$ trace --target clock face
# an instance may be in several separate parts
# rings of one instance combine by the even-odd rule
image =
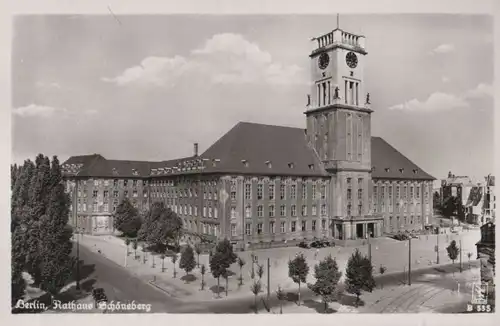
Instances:
[[[328,54],[326,53],[322,53],[319,58],[318,63],[320,69],[324,69],[328,66],[329,62],[330,59]]]
[[[348,52],[346,56],[346,62],[349,67],[355,69],[358,63],[358,60],[356,54],[352,52]]]

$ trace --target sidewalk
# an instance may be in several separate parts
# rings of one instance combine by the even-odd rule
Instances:
[[[177,277],[173,279],[173,265],[169,257],[164,261],[165,271],[161,273],[161,261],[158,256],[154,257],[156,267],[152,267],[153,255],[146,253],[147,263],[143,263],[143,253],[141,249],[136,250],[141,260],[134,260],[132,252],[126,259],[126,248],[123,240],[112,236],[95,236],[85,235],[80,237],[80,244],[85,246],[96,252],[100,250],[102,255],[120,265],[125,267],[125,260],[129,271],[146,282],[152,281],[170,295],[186,302],[201,301],[213,301],[217,296],[217,280],[213,278],[209,270],[208,255],[200,255],[200,264],[204,264],[207,270],[204,277],[206,285],[204,290],[200,291],[201,283],[200,269],[196,267],[189,277],[185,277],[185,272],[178,268],[178,261],[176,265]],[[296,253],[303,252],[311,269],[306,282],[314,282],[314,264],[330,254],[336,259],[340,269],[345,273],[345,268],[349,257],[356,248],[344,247],[320,248],[315,260],[316,249],[304,249],[296,247],[255,250],[254,252],[258,257],[258,264],[264,265],[265,273],[261,281],[264,291],[267,291],[267,259],[270,259],[271,270],[270,281],[272,294],[279,285],[286,291],[296,290],[298,286],[288,276],[288,260],[294,257]],[[408,241],[400,241],[381,238],[372,240],[372,259],[374,267],[374,274],[378,275],[378,268],[382,263],[387,269],[386,274],[406,271],[408,267]],[[246,261],[242,272],[244,280],[244,285],[240,287],[237,280],[240,274],[239,267],[235,264],[229,269],[235,274],[229,277],[229,285],[228,296],[225,295],[225,280],[221,277],[220,282],[221,300],[253,297],[250,290],[251,280],[251,251],[236,253]],[[412,240],[412,271],[436,265],[436,254],[434,250],[437,235],[424,236],[419,239]],[[467,252],[474,252],[472,258],[475,259],[475,244],[480,236],[478,231],[469,231],[459,235],[455,234],[449,235],[446,242],[446,235],[440,235],[440,265],[450,264],[445,248],[453,238],[458,241],[462,237],[463,257],[463,264],[467,266]],[[367,254],[368,249],[366,245],[358,248],[363,254]],[[253,266],[256,275],[257,266]],[[129,252],[134,251],[130,247]]]

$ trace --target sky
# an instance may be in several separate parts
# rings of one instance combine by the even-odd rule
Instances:
[[[98,153],[109,159],[146,160],[164,160],[193,155],[193,142],[198,142],[202,152],[237,123],[245,121],[305,128],[305,107],[309,90],[311,39],[336,28],[336,15],[169,15],[117,16],[105,15],[18,16],[14,19],[12,46],[12,161],[19,163],[40,153],[65,159],[73,155]],[[380,14],[376,15],[340,15],[340,29],[366,36],[365,89],[370,95],[372,114],[372,135],[382,137],[421,168],[438,179],[445,178],[449,170],[456,175],[468,175],[479,181],[493,171],[494,150],[493,61],[493,17],[480,15],[433,14]]]

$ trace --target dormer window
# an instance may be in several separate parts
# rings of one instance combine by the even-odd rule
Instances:
[[[377,169],[374,167],[373,167],[371,168],[371,172],[373,172]]]
[[[246,167],[250,166],[249,165],[247,160],[241,160],[242,164]]]
[[[214,159],[212,162],[212,166],[215,167],[216,167],[217,163],[221,162],[220,161],[220,159]]]
[[[112,174],[114,175],[118,175],[118,172],[116,168],[112,168]]]
[[[309,164],[308,167],[310,170],[314,170],[314,164]]]
[[[268,168],[272,168],[272,164],[271,161],[266,161],[265,163]]]
[[[389,168],[385,168],[385,172],[390,172],[390,169]]]
[[[400,173],[404,173],[404,169],[402,168],[400,168],[399,171]]]
[[[291,162],[289,164],[288,162],[288,167],[292,169],[294,168],[294,164],[295,163]]]
[[[413,172],[414,174],[418,174],[418,169],[414,169]]]

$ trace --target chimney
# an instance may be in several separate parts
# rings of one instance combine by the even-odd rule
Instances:
[[[197,157],[198,155],[198,143],[194,143],[194,156]]]

